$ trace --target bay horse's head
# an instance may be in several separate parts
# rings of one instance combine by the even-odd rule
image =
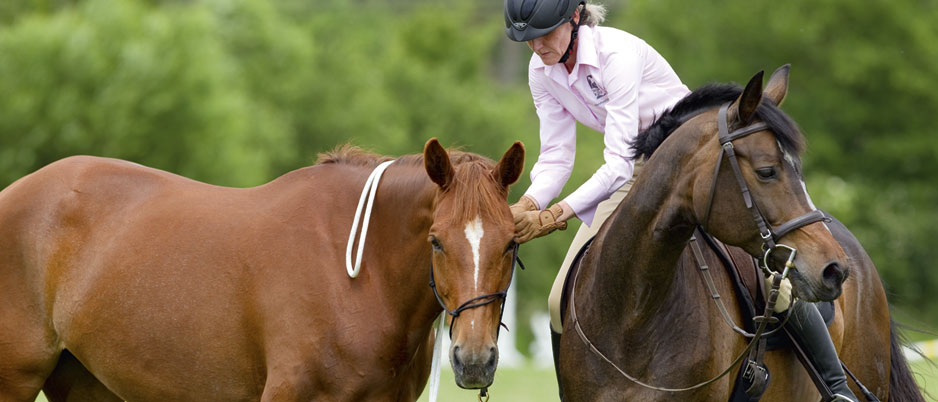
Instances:
[[[789,66],[778,68],[762,91],[762,71],[755,75],[736,100],[722,106],[718,112],[705,113],[691,120],[701,130],[709,132],[700,137],[699,151],[691,156],[690,166],[697,166],[699,173],[693,183],[693,209],[699,223],[710,233],[727,243],[742,247],[751,254],[767,261],[771,269],[782,272],[788,262],[794,295],[808,301],[831,300],[840,295],[842,283],[848,275],[847,257],[827,226],[823,214],[815,208],[807,192],[801,173],[800,154],[804,146],[804,139],[796,124],[778,108],[787,94]]]
[[[434,138],[425,145],[424,156],[426,170],[431,180],[439,186],[428,241],[432,250],[431,281],[440,303],[452,318],[450,359],[457,385],[464,388],[481,388],[489,386],[493,380],[498,358],[497,341],[505,295],[510,284],[517,245],[514,241],[514,225],[507,201],[508,187],[518,179],[523,169],[524,149],[520,142],[514,143],[496,165],[482,160],[472,160],[453,164],[449,155]]]

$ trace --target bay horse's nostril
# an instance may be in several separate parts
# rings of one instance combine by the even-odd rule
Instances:
[[[843,283],[847,276],[847,271],[841,264],[835,261],[832,261],[826,265],[822,272],[822,279],[826,286],[833,288],[839,287]]]

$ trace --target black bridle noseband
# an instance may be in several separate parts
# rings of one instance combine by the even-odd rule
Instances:
[[[499,319],[499,333],[501,327],[506,325],[502,321],[507,293],[513,279],[515,264],[517,263],[523,271],[524,266],[518,257],[518,252],[519,244],[516,243],[513,248],[512,255],[512,265],[508,284],[503,290],[496,292],[474,297],[460,304],[456,309],[452,310],[448,309],[438,292],[434,277],[434,266],[431,258],[429,273],[429,284],[439,304],[448,315],[452,316],[449,331],[450,340],[452,338],[452,332],[456,322],[456,319],[463,311],[487,305],[498,300],[502,300]]]

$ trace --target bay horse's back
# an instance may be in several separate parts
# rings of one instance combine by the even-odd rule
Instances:
[[[903,354],[901,340],[894,323],[890,317],[889,307],[884,288],[875,265],[858,240],[842,223],[828,214],[832,219],[828,226],[851,260],[850,276],[844,283],[844,293],[837,301],[837,313],[843,317],[842,332],[833,335],[843,337],[839,354],[844,363],[864,384],[871,392],[884,401],[925,401],[916,385],[909,366]],[[853,387],[855,394],[861,395],[858,388]],[[888,399],[884,397],[888,388]]]

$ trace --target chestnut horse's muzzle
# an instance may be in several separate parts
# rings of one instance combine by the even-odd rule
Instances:
[[[458,345],[454,345],[451,351],[451,360],[456,382],[459,387],[466,389],[473,389],[486,388],[492,384],[498,361],[498,351],[497,346],[493,345],[488,348],[473,352],[460,347]]]

